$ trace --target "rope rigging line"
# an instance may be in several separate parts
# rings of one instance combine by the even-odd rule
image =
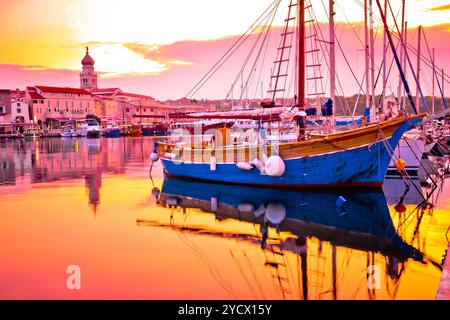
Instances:
[[[259,49],[258,53],[252,66],[251,71],[248,76],[244,87],[247,93],[248,93],[248,84],[253,80],[253,76],[255,75],[257,68],[256,68],[260,57],[264,47],[267,51],[268,41],[270,34],[271,26],[272,26],[274,19],[276,15],[276,10],[275,10],[270,22],[267,27],[265,35],[262,43]],[[241,94],[241,98],[243,97],[244,91],[242,91]],[[263,71],[262,70],[263,63],[261,65],[261,69],[259,70]],[[257,88],[258,86],[258,82],[256,86]]]
[[[435,71],[434,73],[435,70],[431,70],[433,71],[431,72],[435,74],[432,76],[432,80],[433,82],[435,77],[441,96],[443,103],[445,109],[447,109],[447,106],[442,88],[439,80],[438,75]],[[423,30],[423,34],[428,52],[431,59],[432,56],[428,42],[426,35],[426,34]]]
[[[431,68],[432,66],[432,61],[427,59],[422,53],[420,56],[422,62],[424,62],[427,66]],[[406,47],[417,57],[418,53],[417,49],[410,44],[411,43],[406,43]],[[397,29],[398,33],[392,32],[391,31],[391,35],[395,37],[396,39],[400,39],[400,36],[398,36],[402,33],[400,32],[398,26]],[[444,73],[444,77],[447,78],[445,81],[450,84],[450,75],[448,75]],[[379,23],[383,24],[382,19],[379,17],[374,15],[375,19]],[[362,7],[364,7],[364,5],[360,0],[356,0],[354,1]],[[392,13],[392,8],[390,2],[388,2],[391,11]],[[441,70],[438,70],[437,74],[442,76],[442,71],[440,74],[439,71]],[[395,22],[396,24],[396,20],[394,20]]]
[[[237,50],[260,26],[264,17],[266,17],[267,13],[272,11],[274,6],[278,6],[282,0],[274,0],[264,11],[252,24],[234,43],[222,56],[209,70],[194,86],[186,95],[187,98],[191,97],[200,90],[203,85],[215,74],[218,70]]]
[[[345,53],[337,36],[335,34],[335,38],[334,40],[337,44],[340,51],[353,77],[357,83],[361,91],[362,89],[363,91],[363,85],[359,81],[350,64]],[[349,116],[354,114],[350,111],[350,107],[346,98],[345,97],[345,93],[339,76],[336,73],[336,79],[343,98],[339,95],[338,94],[337,99],[339,99],[341,105],[345,107],[344,111],[347,111]],[[323,0],[322,0],[322,4],[326,14],[326,15],[329,20],[329,15],[327,11],[324,3]],[[319,24],[318,29],[323,40],[323,34]],[[325,59],[328,68],[330,68],[329,62]],[[342,103],[342,99],[344,99],[344,103]],[[364,79],[365,75],[364,75],[363,80],[364,82]]]
[[[230,95],[232,91],[233,91],[236,84],[239,80],[239,78],[243,77],[243,74],[246,66],[258,44],[263,34],[265,34],[264,40],[261,46],[260,50],[261,52],[261,49],[264,45],[264,41],[265,41],[267,37],[267,33],[266,32],[270,27],[271,24],[266,23],[264,29],[260,32],[259,32],[257,37],[254,42],[254,43],[245,60],[241,68],[232,84],[232,85],[225,98],[226,100]],[[273,10],[271,15],[267,16],[265,21],[268,21],[270,17],[272,17],[271,22],[272,22],[276,12],[276,9],[274,12]],[[245,87],[241,88],[241,92],[240,99],[242,99],[244,88]],[[258,56],[256,59],[258,59],[260,53],[259,51]]]

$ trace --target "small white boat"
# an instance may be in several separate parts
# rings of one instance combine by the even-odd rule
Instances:
[[[74,127],[71,125],[67,125],[63,127],[63,131],[60,133],[61,137],[71,138],[76,136],[76,133]]]
[[[101,130],[99,125],[97,121],[93,119],[87,119],[86,122],[87,127],[86,130],[86,137],[89,138],[100,138],[101,134]]]

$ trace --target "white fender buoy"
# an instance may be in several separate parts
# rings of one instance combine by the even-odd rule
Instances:
[[[253,204],[249,203],[241,203],[243,204],[239,204],[238,207],[239,212],[252,212],[254,211],[254,207]]]
[[[266,212],[266,209],[264,204],[261,204],[259,208],[258,209],[254,211],[254,215],[256,218],[262,215]]]
[[[177,154],[169,153],[165,153],[165,157],[170,159],[174,160],[178,159],[178,155]]]
[[[217,167],[217,161],[215,156],[211,156],[210,161],[210,170],[212,171],[216,171]]]
[[[210,204],[211,202],[211,210],[214,212],[216,212],[218,208],[218,206],[217,197],[211,197]]]
[[[235,165],[240,169],[244,170],[248,170],[247,171],[252,169],[253,168],[252,164],[251,164],[247,162],[239,162]]]
[[[156,187],[152,189],[151,193],[153,197],[157,199],[158,198],[160,194],[160,190]]]
[[[276,226],[277,226],[285,219],[286,215],[286,209],[284,205],[279,203],[269,203],[266,209],[265,214],[265,218],[269,221]]]
[[[279,177],[283,175],[285,171],[285,166],[284,162],[280,156],[276,155],[271,155],[267,160],[265,164],[265,172],[268,176],[275,177]]]
[[[157,152],[152,152],[150,155],[150,160],[153,162],[157,162],[159,160],[159,156]]]
[[[265,166],[264,162],[256,158],[253,161],[254,166],[261,172],[264,172],[265,170]]]
[[[166,199],[166,204],[170,206],[176,206],[174,207],[178,206],[178,199],[174,197],[170,197]]]

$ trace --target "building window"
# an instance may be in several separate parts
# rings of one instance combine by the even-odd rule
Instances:
[[[44,100],[40,100],[40,103],[43,104],[44,104]],[[37,101],[37,100],[36,99],[36,101]]]
[[[51,112],[51,108],[47,108],[47,112]]]
[[[5,113],[5,110],[3,106],[0,106],[0,114]]]
[[[21,108],[17,108],[16,112],[19,113],[21,113]]]
[[[126,112],[128,113],[129,112],[129,108],[126,108]]]
[[[20,103],[17,103],[17,107],[20,107]]]
[[[32,100],[34,101],[32,102],[37,104],[38,102],[38,100]]]
[[[155,109],[151,108],[151,112],[153,112],[153,110]]]

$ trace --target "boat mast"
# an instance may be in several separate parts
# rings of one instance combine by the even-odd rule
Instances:
[[[418,112],[420,112],[421,103],[420,88],[420,75],[421,71],[420,67],[421,55],[421,40],[422,26],[419,26],[418,31],[418,38],[417,57],[417,68],[416,72],[417,74],[416,93],[416,104]]]
[[[386,45],[387,39],[387,30],[383,27],[384,32],[383,33],[383,77],[382,96],[382,104],[384,107],[384,103],[386,95],[387,74],[387,59],[386,61],[387,55],[387,49]],[[384,11],[387,12],[387,0],[385,0],[384,3]],[[402,36],[400,33],[400,37]]]
[[[445,102],[445,98],[444,85],[445,84],[444,79],[444,70],[442,67],[442,80],[441,78],[442,86],[441,84],[442,88],[442,91],[443,103],[444,108],[446,104]]]
[[[367,5],[367,1],[369,0],[364,0],[364,18],[365,40],[365,81],[366,87],[365,85],[366,103],[366,108],[370,108],[371,107],[370,100],[370,82],[369,77],[370,79],[369,72],[369,39],[368,24]],[[373,119],[370,120],[373,121]]]
[[[403,51],[402,49],[403,57],[403,68],[405,79],[407,75],[407,51],[408,31],[408,23],[409,22],[405,21],[404,28]],[[403,108],[405,111],[406,107],[406,90],[403,86]],[[401,76],[400,74],[400,79],[402,82]]]
[[[370,58],[371,64],[370,71],[371,81],[372,105],[376,105],[375,90],[375,53],[374,49],[375,45],[374,44],[373,15],[372,0],[369,0],[369,5],[370,27]]]
[[[305,59],[305,49],[306,51],[305,42],[305,0],[299,0],[297,8],[298,10],[297,38],[297,42],[298,66],[298,105],[300,110],[304,110],[306,105],[305,92],[305,66],[306,62]]]
[[[330,98],[332,101],[333,109],[333,118],[335,114],[335,105],[336,83],[336,79],[335,56],[335,39],[334,10],[334,0],[329,0],[329,33],[330,55]]]
[[[402,0],[402,9],[401,24],[400,45],[400,61],[403,63],[404,59],[405,54],[404,56],[405,45],[403,44],[405,37],[404,32],[405,34],[405,0]],[[403,90],[402,89],[402,80],[400,74],[399,77],[398,87],[397,94],[397,98],[400,103],[400,105],[404,110],[404,105],[402,105]],[[387,0],[386,0],[385,5],[385,12],[387,12]],[[384,40],[386,40],[387,35],[385,30],[384,36],[385,36]],[[406,72],[405,68],[405,64],[403,64],[403,68],[404,68],[404,72]],[[385,61],[384,59],[385,63],[386,65],[386,59]],[[385,50],[387,49],[386,47]]]
[[[436,49],[432,48],[432,74],[433,72],[432,81],[432,115],[436,114],[435,113],[435,76],[436,72],[435,65],[435,50]]]

